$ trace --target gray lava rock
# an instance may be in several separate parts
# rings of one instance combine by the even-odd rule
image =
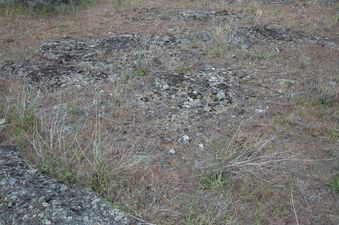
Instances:
[[[117,209],[112,208],[109,203],[99,197],[94,193],[87,189],[75,186],[69,186],[63,183],[57,181],[40,172],[22,158],[17,150],[11,146],[0,146],[0,224],[33,224],[37,225],[42,224],[47,224],[90,225],[94,224],[127,225],[137,224],[139,222]]]

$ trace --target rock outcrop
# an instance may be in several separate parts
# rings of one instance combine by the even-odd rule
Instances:
[[[48,224],[91,225],[95,224],[108,225],[127,225],[138,224],[137,221],[119,210],[111,207],[109,203],[99,197],[93,192],[87,189],[80,187],[67,185],[58,181],[39,171],[25,160],[21,158],[20,154],[13,146],[0,146],[0,225],[15,224]]]

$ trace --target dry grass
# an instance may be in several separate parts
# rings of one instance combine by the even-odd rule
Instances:
[[[243,125],[237,128],[232,136],[214,140],[210,146],[205,147],[211,151],[188,151],[184,159],[176,158],[172,159],[170,168],[163,167],[162,162],[155,159],[160,157],[159,153],[141,151],[137,148],[146,143],[142,135],[132,141],[129,146],[118,146],[107,132],[107,128],[118,125],[114,120],[120,120],[124,117],[134,117],[125,113],[124,106],[118,107],[109,119],[99,119],[100,111],[96,101],[91,105],[93,116],[85,119],[72,114],[72,107],[81,105],[88,107],[89,103],[76,100],[68,101],[69,97],[55,94],[46,101],[42,99],[39,93],[30,93],[23,91],[15,96],[18,86],[7,85],[9,93],[5,96],[12,96],[12,99],[7,98],[5,108],[12,113],[5,115],[8,126],[7,132],[15,144],[19,145],[26,155],[43,170],[64,181],[88,186],[112,202],[115,207],[119,207],[132,213],[138,217],[160,224],[221,224],[246,223],[246,218],[253,221],[265,221],[266,216],[262,211],[268,211],[272,203],[276,210],[282,210],[283,215],[290,215],[284,205],[277,205],[276,201],[265,202],[274,194],[271,185],[284,186],[284,181],[291,179],[290,172],[291,164],[303,164],[303,160],[287,152],[276,152],[272,144],[278,137],[273,134],[274,128],[269,125]],[[241,212],[248,201],[260,205],[260,209],[253,211],[254,214],[244,216]],[[288,188],[281,193],[287,196],[292,193]],[[95,99],[95,93],[90,98]],[[48,108],[47,101],[52,106]],[[73,127],[69,124],[79,124]]]
[[[210,27],[207,23],[185,22],[179,24],[169,21],[130,21],[139,15],[141,6],[149,8],[196,10],[201,9],[227,9],[229,13],[244,13],[243,24],[272,23],[322,36],[331,36],[335,38],[338,33],[335,8],[310,4],[302,8],[300,13],[292,6],[245,2],[230,5],[198,1],[147,1],[137,0],[115,1],[104,0],[95,6],[68,14],[44,18],[29,14],[18,14],[12,10],[0,16],[0,60],[18,59],[32,55],[40,42],[47,39],[68,36],[78,37],[92,35],[106,36],[115,31],[124,32],[164,33],[169,29],[179,26],[181,30],[200,29],[214,31],[215,43],[208,47],[211,58],[206,59],[218,65],[230,64],[236,69],[250,71],[259,80],[241,81],[244,89],[255,85],[257,92],[267,92],[268,99],[260,99],[271,106],[265,116],[253,116],[239,125],[230,119],[221,124],[212,119],[205,121],[209,127],[203,135],[204,148],[197,147],[200,142],[193,142],[191,147],[178,147],[176,156],[169,155],[167,150],[171,145],[162,142],[160,136],[178,136],[176,132],[164,131],[161,119],[144,117],[142,109],[127,103],[132,89],[127,79],[123,85],[130,88],[119,88],[118,84],[97,84],[96,88],[79,90],[71,88],[46,94],[27,90],[18,82],[0,80],[0,119],[4,118],[6,127],[0,129],[0,142],[17,144],[27,157],[41,168],[61,180],[90,187],[111,202],[113,206],[121,208],[146,221],[158,224],[190,224],[194,225],[219,224],[315,224],[316,219],[321,219],[321,224],[334,224],[338,220],[337,197],[329,187],[336,173],[338,138],[338,80],[337,51],[303,44],[297,47],[285,44],[279,54],[274,51],[275,45],[256,46],[247,52],[229,48],[222,39],[227,33],[227,24]],[[147,39],[129,60],[136,61],[134,73],[150,80],[147,71],[151,70],[154,57],[167,59],[159,44],[152,43]],[[191,70],[194,65],[167,61],[167,66],[179,71]],[[269,99],[278,93],[274,90],[284,93],[301,93],[281,102]],[[296,83],[274,82],[280,79],[291,79]],[[111,110],[105,109],[106,100],[110,98]]]
[[[122,1],[116,0],[102,0],[96,5],[88,9],[72,12],[65,15],[55,15],[47,18],[27,13],[17,13],[17,11],[10,10],[0,15],[0,33],[3,34],[0,40],[1,42],[0,60],[15,58],[27,57],[32,54],[38,45],[44,40],[55,37],[71,36],[75,37],[95,35],[105,36],[117,30],[121,32],[140,32],[141,27],[143,32],[156,32],[160,26],[164,30],[174,27],[178,27],[178,24],[172,24],[166,21],[159,22],[155,27],[154,23],[148,24],[143,24],[143,21],[135,21],[131,23],[128,18],[138,17],[138,9],[157,7],[164,8],[189,9],[198,10],[196,9],[226,10],[230,13],[235,13],[242,12],[247,14],[249,19],[249,23],[253,23],[253,18],[257,13],[259,9],[262,13],[258,21],[264,24],[276,23],[279,24],[287,24],[290,28],[313,33],[316,32],[325,37],[338,35],[336,28],[338,24],[336,19],[337,15],[334,7],[321,7],[317,5],[309,5],[302,15],[304,19],[296,18],[299,14],[295,13],[292,7],[261,4],[257,3],[247,2],[229,5],[221,5],[217,3],[212,3],[204,1],[168,1],[164,0],[160,1],[152,1],[130,0]],[[192,24],[180,24],[180,27],[192,27]],[[312,15],[320,15],[320,17],[315,17]],[[270,18],[274,18],[273,22]],[[322,23],[326,20],[326,24]]]

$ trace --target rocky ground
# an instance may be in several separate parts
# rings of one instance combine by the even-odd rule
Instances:
[[[110,224],[114,225],[131,224],[139,223],[134,219],[116,209],[112,209],[110,204],[101,199],[92,192],[83,188],[75,187],[70,187],[49,177],[45,174],[40,173],[36,168],[20,157],[19,152],[11,146],[0,146],[0,162],[1,168],[0,183],[1,187],[0,192],[1,200],[0,211],[0,222],[5,225],[8,224]]]
[[[41,169],[52,174],[61,180],[90,187],[118,207],[146,220],[159,224],[338,224],[339,196],[330,184],[338,174],[338,51],[339,45],[338,6],[330,2],[288,1],[233,2],[225,1],[175,3],[146,1],[142,4],[127,1],[114,4],[104,2],[76,15],[63,15],[64,23],[59,23],[52,19],[41,20],[34,18],[15,32],[9,30],[20,18],[13,18],[3,26],[3,52],[0,70],[4,124],[1,133],[3,142],[19,144],[27,157]],[[22,37],[28,33],[35,38],[29,39]]]

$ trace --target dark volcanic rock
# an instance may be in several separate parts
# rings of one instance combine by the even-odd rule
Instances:
[[[71,187],[63,183],[57,181],[40,172],[27,162],[21,158],[19,152],[10,146],[0,146],[0,225],[11,224],[36,224],[50,224],[89,225],[96,224],[127,225],[138,224],[138,222],[119,210],[111,207],[109,203],[100,198],[94,193],[87,189],[75,186]]]

